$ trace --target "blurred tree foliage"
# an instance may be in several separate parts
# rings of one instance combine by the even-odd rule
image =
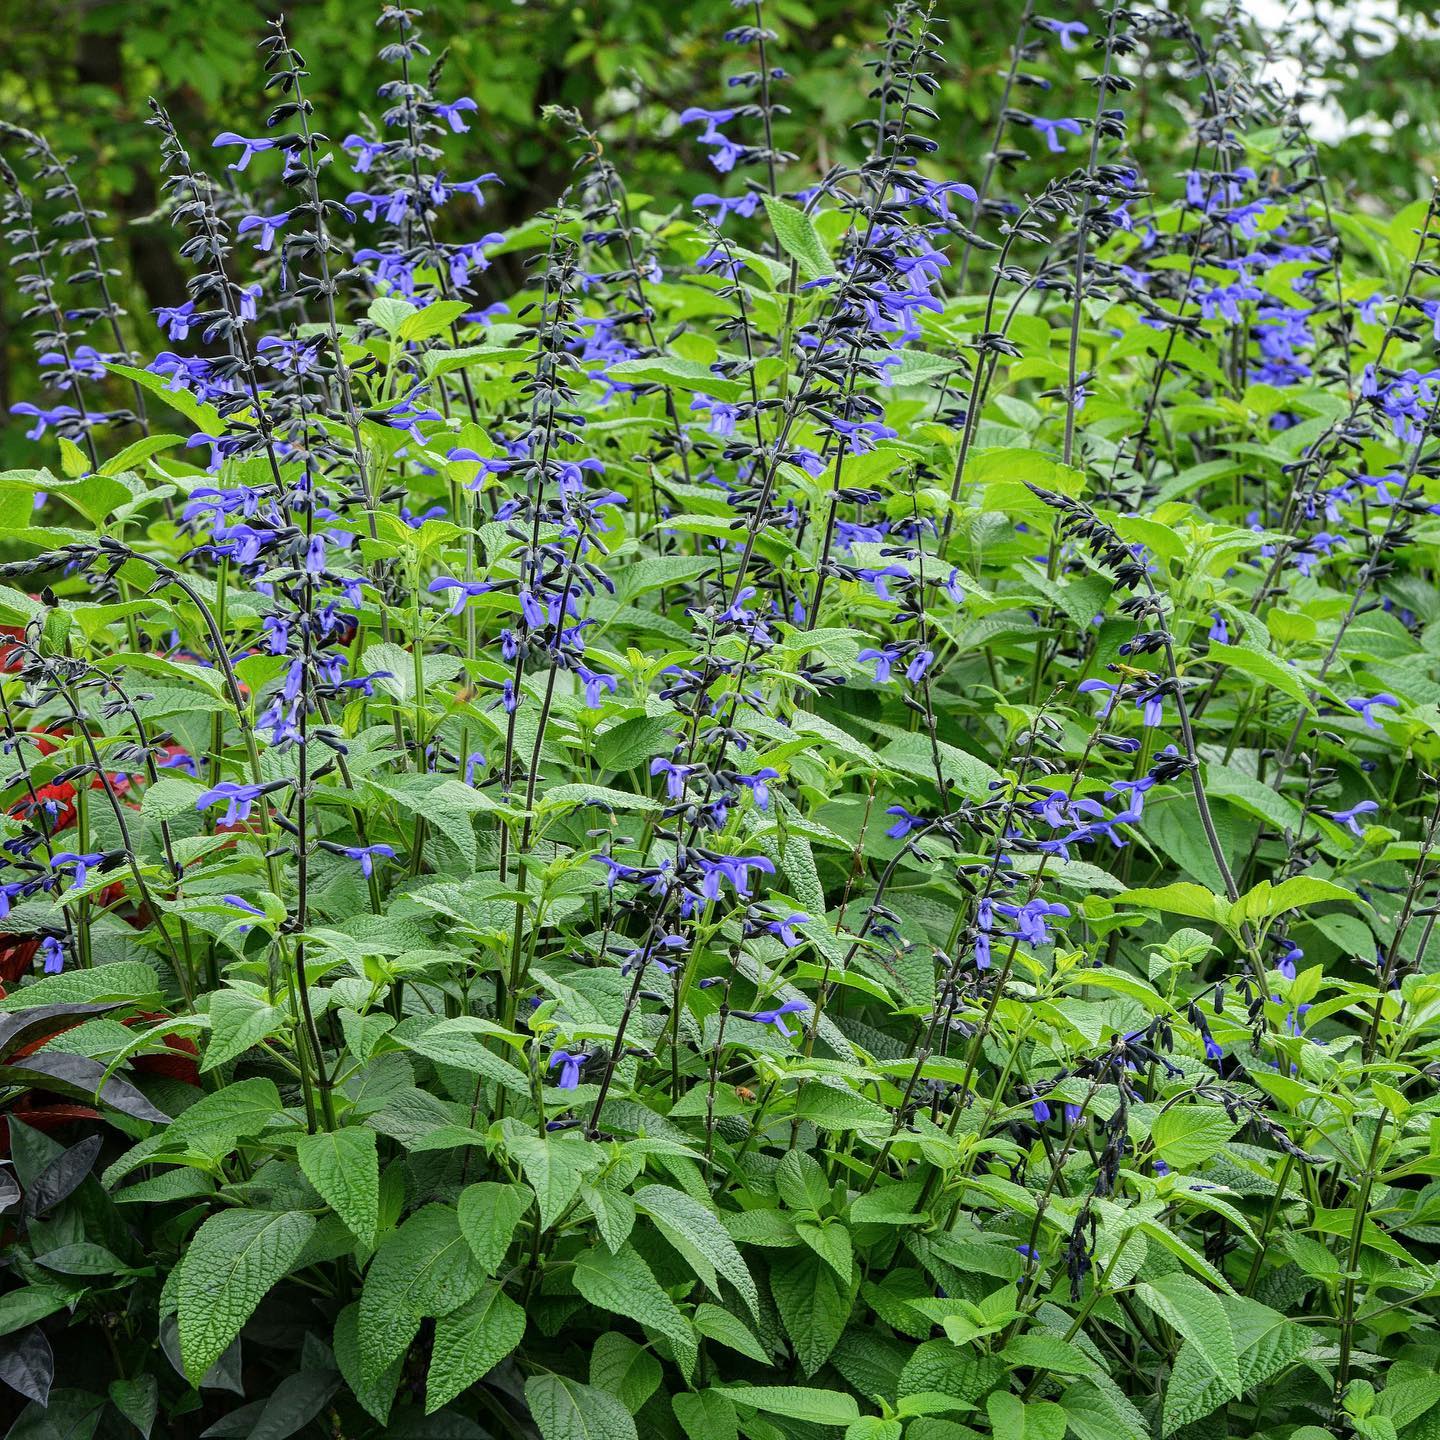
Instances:
[[[173,234],[157,206],[154,134],[142,124],[147,96],[160,97],[200,156],[221,129],[257,134],[264,109],[255,48],[267,17],[283,11],[312,72],[322,114],[378,116],[375,6],[354,0],[0,0],[0,31],[8,51],[0,68],[0,115],[45,132],[59,154],[79,156],[89,202],[107,210],[117,243],[110,250],[140,348],[153,350],[157,338],[146,311],[184,298]],[[495,170],[506,182],[483,216],[485,228],[504,229],[555,198],[572,164],[562,136],[538,119],[545,105],[577,108],[620,151],[635,189],[670,198],[726,186],[676,114],[687,105],[725,105],[727,76],[753,65],[753,55],[727,50],[720,35],[750,15],[721,0],[429,0],[424,23],[448,92],[476,99],[463,149],[470,173]],[[1422,192],[1433,161],[1440,109],[1440,41],[1434,36],[1437,4],[1296,0],[1274,40],[1300,57],[1281,73],[1356,125],[1334,170],[1389,207]],[[837,158],[832,146],[865,111],[853,61],[884,29],[884,0],[767,0],[765,21],[781,33],[775,58],[794,77],[785,97],[793,110],[777,138],[796,158],[796,184]],[[947,25],[950,69],[936,104],[941,149],[929,166],[937,175],[974,181],[983,169],[1004,87],[1013,32],[1024,0],[946,0],[936,12]],[[1190,119],[1177,105],[1175,77],[1153,74],[1144,55],[1138,58],[1137,160],[1174,152],[1174,133]],[[19,296],[0,286],[0,410],[33,390],[33,361],[19,328]],[[1025,69],[1054,90],[1044,108],[1054,115],[1075,83],[1044,54]],[[502,263],[479,283],[482,301],[513,289],[516,272]],[[0,465],[19,463],[26,444],[17,426],[8,423],[0,440]],[[1041,138],[1012,128],[1006,143],[1033,153]],[[1064,4],[1058,12],[1095,23],[1095,6]],[[1023,159],[1005,189],[1024,190],[1027,175]],[[1088,113],[1092,100],[1076,95],[1071,113]],[[1214,0],[1175,0],[1179,3],[1214,10]],[[211,171],[227,176],[219,156]]]

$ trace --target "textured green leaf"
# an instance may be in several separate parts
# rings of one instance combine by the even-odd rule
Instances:
[[[232,1210],[213,1215],[197,1230],[182,1259],[176,1277],[180,1349],[186,1372],[193,1383],[203,1377],[237,1336],[268,1291],[293,1265],[315,1228],[315,1218],[305,1213]]]
[[[282,1103],[275,1083],[267,1078],[256,1077],[232,1084],[204,1096],[172,1122],[166,1132],[167,1139],[175,1139],[197,1148],[220,1153],[232,1148],[239,1139],[258,1134],[282,1111]]]
[[[488,1276],[498,1271],[513,1238],[516,1227],[530,1204],[531,1194],[520,1184],[483,1182],[469,1186],[461,1195],[457,1208],[460,1229],[477,1262]]]
[[[767,193],[763,199],[776,239],[784,251],[796,261],[804,278],[811,281],[834,274],[834,266],[812,221],[802,209]]]
[[[407,1349],[423,1318],[444,1316],[465,1303],[479,1290],[486,1277],[460,1231],[455,1209],[432,1203],[414,1214],[384,1240],[367,1271],[360,1301],[359,1345],[363,1375],[369,1380],[379,1379],[388,1366]]]
[[[1235,1396],[1240,1393],[1240,1377],[1234,1339],[1227,1314],[1217,1295],[1197,1279],[1181,1271],[1137,1285],[1137,1293],[1144,1303],[1190,1343]]]
[[[699,1333],[762,1364],[770,1364],[770,1356],[745,1324],[734,1314],[708,1303],[701,1303],[694,1312],[693,1322]]]
[[[297,1153],[302,1172],[357,1239],[367,1246],[374,1244],[379,1222],[379,1166],[375,1131],[363,1126],[348,1126],[332,1132],[322,1132],[302,1137],[297,1144]]]
[[[210,998],[211,1029],[200,1068],[203,1074],[237,1058],[279,1028],[283,1020],[282,1012],[275,1007],[238,991],[220,989]]]
[[[383,1425],[387,1422],[397,1392],[404,1361],[403,1353],[395,1358],[378,1376],[370,1377],[365,1374],[360,1359],[359,1336],[360,1305],[356,1302],[345,1307],[337,1318],[333,1348],[337,1363],[345,1380],[356,1400],[366,1412]]]
[[[1246,1298],[1222,1295],[1219,1300],[1229,1317],[1235,1342],[1242,1395],[1270,1381],[1302,1354],[1314,1342],[1310,1330],[1263,1305]],[[1214,1411],[1230,1397],[1231,1391],[1225,1381],[1216,1376],[1210,1365],[1188,1341],[1181,1347],[1166,1388],[1161,1433],[1166,1436]]]
[[[777,1414],[792,1420],[822,1425],[844,1426],[860,1417],[855,1398],[846,1393],[829,1389],[795,1386],[764,1386],[728,1385],[719,1389],[732,1403],[767,1413]]]
[[[538,1374],[525,1381],[525,1396],[532,1417],[544,1440],[638,1440],[635,1421],[619,1400],[608,1392],[556,1374]]]
[[[486,1282],[474,1297],[437,1321],[431,1359],[426,1382],[426,1413],[431,1415],[492,1369],[519,1345],[526,1323],[524,1311],[494,1280]]]
[[[700,1202],[672,1187],[652,1185],[635,1192],[635,1201],[676,1249],[689,1260],[709,1289],[718,1294],[716,1279],[717,1272],[733,1285],[754,1315],[759,1315],[759,1295],[753,1278],[739,1250],[716,1216]]]
[[[832,1268],[807,1249],[789,1256],[775,1257],[770,1263],[771,1290],[784,1326],[806,1375],[814,1375],[825,1362],[838,1341],[852,1311],[854,1290],[839,1279]]]
[[[796,1226],[796,1232],[805,1244],[825,1261],[835,1272],[843,1284],[850,1285],[853,1267],[853,1253],[849,1233],[841,1222],[830,1220],[821,1224],[799,1221]]]
[[[1225,1110],[1217,1106],[1177,1105],[1159,1114],[1151,1126],[1151,1138],[1156,1158],[1162,1160],[1174,1170],[1185,1170],[1212,1157],[1238,1131],[1238,1123],[1230,1118]]]
[[[608,1391],[618,1397],[632,1415],[639,1411],[660,1386],[662,1375],[661,1365],[650,1349],[637,1343],[629,1337],[613,1331],[600,1336],[590,1351],[589,1384]]]
[[[600,1161],[593,1148],[577,1137],[553,1135],[548,1137],[520,1136],[511,1138],[507,1143],[508,1152],[520,1165],[537,1199],[542,1227],[548,1228],[576,1196],[583,1176],[594,1170]]]
[[[686,1369],[693,1361],[697,1344],[692,1326],[657,1282],[649,1267],[630,1244],[613,1254],[602,1246],[585,1250],[576,1258],[573,1274],[575,1288],[592,1304],[606,1311],[627,1317],[662,1333],[670,1340]]]
[[[733,1401],[720,1390],[710,1389],[701,1391],[677,1394],[672,1399],[672,1407],[676,1418],[689,1440],[738,1440],[738,1423]]]
[[[1066,1414],[1059,1405],[1045,1401],[1028,1403],[1007,1392],[996,1392],[987,1397],[986,1410],[990,1423],[993,1440],[1063,1440],[1067,1423]]]

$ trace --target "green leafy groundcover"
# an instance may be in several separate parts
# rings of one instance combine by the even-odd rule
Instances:
[[[1287,100],[1260,88],[1233,24],[1145,9],[1022,17],[989,157],[950,155],[924,104],[945,59],[927,9],[902,4],[864,76],[875,115],[810,174],[768,144],[785,77],[761,8],[739,11],[724,98],[677,116],[715,166],[696,208],[629,191],[605,130],[561,112],[578,166],[553,208],[512,231],[479,234],[465,116],[409,10],[382,13],[384,85],[373,121],[331,116],[279,24],[263,47],[268,97],[217,139],[223,187],[154,110],[166,211],[194,280],[150,326],[122,314],[80,162],[10,130],[8,234],[50,390],[15,407],[48,464],[4,476],[0,1074],[6,1109],[0,1375],[16,1403],[15,1440],[103,1435],[755,1440],[1210,1440],[1419,1440],[1440,1434],[1440,1126],[1433,844],[1439,819],[1437,208],[1421,200],[1390,219],[1347,201]],[[1149,103],[1192,117],[1179,174],[1140,175],[1127,146]],[[529,265],[507,305],[479,305],[473,285],[506,252]],[[1042,191],[1007,193],[1007,150],[1054,162]],[[1048,113],[1049,77],[1096,96],[1088,115]]]

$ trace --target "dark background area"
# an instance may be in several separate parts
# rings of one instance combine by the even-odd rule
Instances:
[[[312,72],[319,124],[336,142],[381,110],[373,92],[388,74],[378,59],[377,7],[364,0],[299,0],[287,6],[226,0],[0,0],[0,115],[45,132],[58,152],[72,156],[88,202],[106,210],[118,291],[130,312],[131,344],[148,355],[162,345],[148,312],[184,296],[174,234],[158,209],[156,135],[142,124],[147,96],[157,95],[217,177],[234,153],[208,149],[218,131],[261,134],[266,106],[256,45],[268,17],[283,12]],[[752,15],[724,0],[432,0],[422,24],[434,57],[445,61],[439,93],[476,99],[468,134],[454,138],[455,179],[494,170],[506,181],[477,222],[483,230],[513,226],[559,194],[572,162],[562,132],[539,119],[546,104],[572,105],[601,130],[633,188],[668,209],[699,191],[739,188],[710,167],[694,126],[681,130],[675,117],[687,104],[726,105],[725,76],[753,66],[753,54],[725,46],[721,33]],[[1321,6],[1308,0],[1291,9],[1269,39],[1300,59],[1287,73],[1303,72],[1340,142],[1329,173],[1387,210],[1424,192],[1434,165],[1440,105],[1440,40],[1433,38],[1435,6]],[[880,38],[886,14],[880,0],[768,0],[765,21],[780,33],[774,58],[792,77],[783,97],[792,110],[777,139],[798,157],[789,178],[798,185],[844,151],[848,126],[867,112],[853,59]],[[947,0],[936,8],[945,33],[948,68],[937,100],[941,149],[928,168],[938,177],[975,181],[990,141],[1021,1]],[[1178,87],[1138,60],[1141,91],[1132,138],[1137,157],[1179,153],[1174,132],[1193,118],[1173,99]],[[34,365],[13,283],[0,287],[0,409],[37,396]],[[1076,83],[1074,57],[1051,42],[1033,70],[1054,88],[1020,95],[1048,115],[1087,114],[1094,101]],[[35,449],[7,414],[0,442],[0,466],[35,463]],[[1024,161],[1002,187],[1012,194],[1055,168],[1032,132],[1015,143],[1045,161],[1031,173]],[[478,281],[481,304],[515,288],[517,260],[512,256]],[[1097,23],[1094,7],[1066,3],[1055,14]],[[332,194],[358,183],[341,160]],[[1222,7],[1191,2],[1186,14],[1218,17]],[[24,158],[10,145],[6,155],[24,174]]]

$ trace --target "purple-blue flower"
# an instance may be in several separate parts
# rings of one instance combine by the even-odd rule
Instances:
[[[1400,708],[1400,701],[1394,696],[1386,692],[1368,698],[1360,697],[1348,699],[1345,703],[1348,708],[1361,716],[1367,727],[1378,730],[1383,728],[1375,718],[1373,713],[1376,707]]]
[[[750,1012],[737,1010],[735,1013],[739,1018],[765,1025],[773,1026],[783,1037],[793,1038],[796,1032],[786,1027],[783,1016],[806,1013],[809,1009],[808,1003],[797,998],[774,1008]]]
[[[1371,800],[1364,800],[1347,809],[1326,812],[1332,820],[1345,825],[1355,836],[1359,837],[1363,834],[1356,817],[1364,814],[1370,814],[1379,810],[1378,802]]]
[[[559,1089],[572,1090],[578,1087],[581,1070],[586,1057],[583,1053],[573,1053],[558,1048],[552,1054],[548,1068],[552,1070],[560,1066],[560,1075],[556,1083]]]
[[[217,136],[212,143],[215,148],[239,145],[244,147],[239,160],[229,164],[228,168],[237,171],[245,170],[253,155],[273,149],[279,143],[277,139],[264,137],[256,138],[247,138],[233,132],[226,131]]]

